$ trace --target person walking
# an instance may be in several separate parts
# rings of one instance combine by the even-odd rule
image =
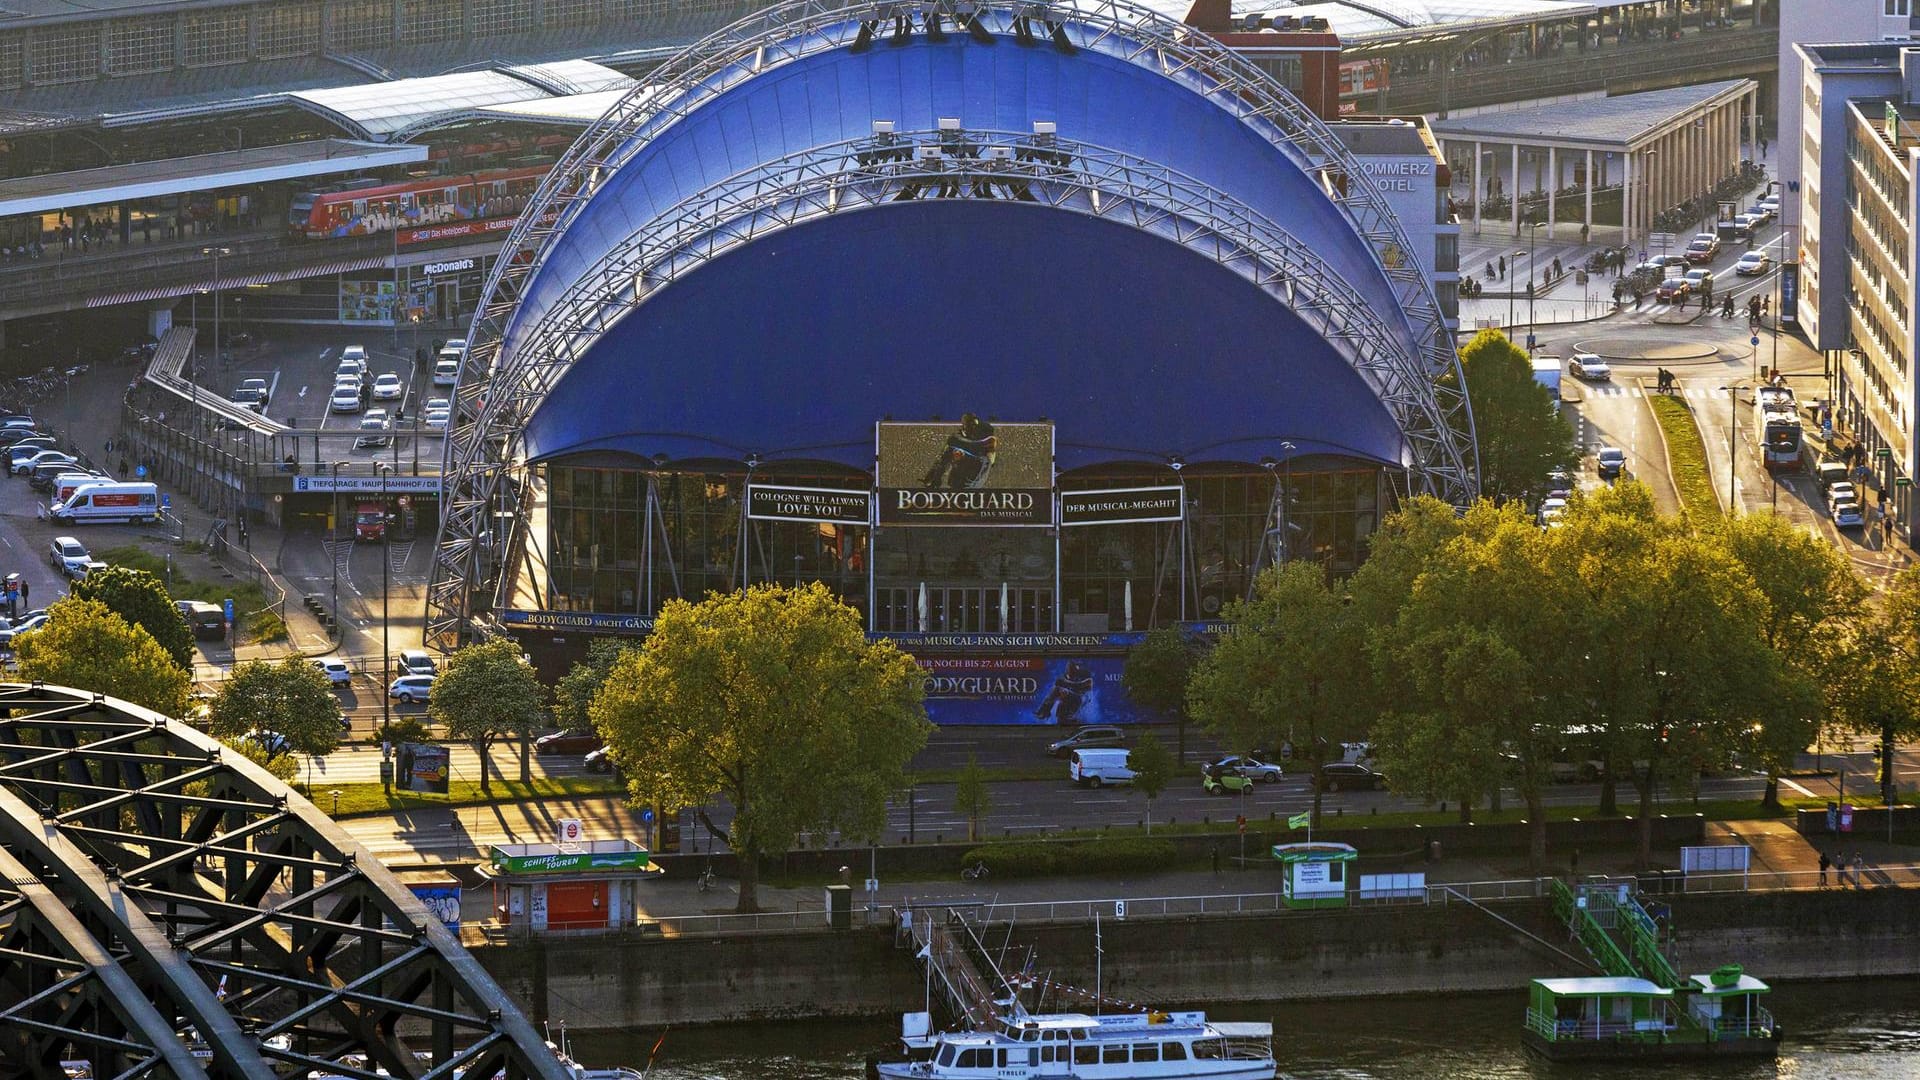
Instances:
[[[1497,264],[1500,278],[1504,280],[1506,276],[1507,268],[1506,258],[1503,254],[1498,257]]]
[[[1762,296],[1760,311],[1763,318],[1770,313],[1770,296]]]
[[[1211,867],[1213,876],[1218,877],[1220,870],[1220,854],[1217,842],[1211,849]]]
[[[1828,872],[1832,861],[1826,852],[1822,850],[1818,863],[1818,886],[1824,888],[1828,886]]]
[[[1856,889],[1863,887],[1863,874],[1865,866],[1864,856],[1856,849],[1853,855],[1852,865],[1853,869],[1853,882]],[[24,597],[24,581],[23,583],[23,599]]]

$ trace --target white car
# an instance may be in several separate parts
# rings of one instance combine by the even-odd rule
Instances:
[[[403,396],[405,385],[398,373],[386,372],[375,378],[372,388],[372,395],[375,399],[384,400],[398,399]]]
[[[444,431],[450,424],[450,411],[430,411],[424,414],[424,425],[431,430]]]
[[[449,398],[441,397],[434,397],[426,400],[423,407],[423,413],[451,412],[451,402]]]
[[[1863,526],[1865,518],[1861,507],[1857,502],[1849,500],[1836,503],[1833,508],[1833,519],[1836,526],[1840,528],[1855,528]]]
[[[1595,381],[1609,381],[1611,377],[1610,366],[1599,355],[1588,353],[1575,353],[1569,363],[1571,373],[1579,377]]]
[[[1743,276],[1753,276],[1762,274],[1771,268],[1772,261],[1769,255],[1760,251],[1748,251],[1737,260],[1734,266],[1735,274]]]
[[[336,687],[349,685],[351,681],[351,672],[346,662],[338,659],[315,659],[312,664],[325,675],[331,685]]]
[[[358,387],[352,383],[342,382],[335,385],[330,401],[331,410],[338,413],[349,413],[358,412],[362,407],[362,398]]]
[[[41,466],[56,463],[78,465],[77,460],[72,456],[58,450],[40,450],[27,457],[14,459],[11,470],[15,475],[30,475]]]
[[[1846,502],[1857,503],[1858,495],[1855,486],[1850,482],[1842,481],[1831,485],[1828,489],[1827,496],[1830,506],[1836,506],[1841,503]]]
[[[461,339],[457,338],[447,340],[441,347],[441,351],[455,351],[463,355],[466,352],[468,345],[467,339]]]
[[[1567,500],[1560,498],[1550,498],[1542,502],[1538,515],[1540,524],[1545,525],[1562,516],[1565,512],[1567,505]]]
[[[375,408],[367,411],[360,421],[359,429],[361,433],[355,442],[356,448],[370,448],[387,446],[391,441],[389,416],[384,408]]]
[[[431,688],[435,679],[435,675],[415,674],[407,674],[394,679],[388,690],[389,697],[405,703],[426,702],[430,699]]]
[[[356,344],[343,347],[341,355],[343,361],[358,361],[364,369],[369,354],[364,347]]]

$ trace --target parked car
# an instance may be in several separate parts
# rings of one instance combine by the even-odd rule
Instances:
[[[1569,362],[1569,370],[1575,376],[1594,381],[1610,381],[1611,369],[1604,359],[1593,353],[1575,353]]]
[[[359,434],[354,443],[356,448],[376,448],[388,446],[392,441],[389,416],[385,408],[375,408],[367,411],[362,417],[358,426]]]
[[[573,729],[568,729],[541,736],[534,741],[534,751],[538,754],[585,754],[604,747],[604,740],[596,732]]]
[[[1678,303],[1686,301],[1692,292],[1692,284],[1685,277],[1673,277],[1662,281],[1655,291],[1656,299],[1662,302]]]
[[[437,674],[437,665],[428,652],[418,649],[403,650],[398,654],[396,662],[403,673],[409,674],[432,675]]]
[[[1229,755],[1212,764],[1231,770],[1235,774],[1261,783],[1273,783],[1279,781],[1283,773],[1282,767],[1278,764],[1268,762],[1252,755]]]
[[[322,658],[313,661],[314,666],[326,677],[331,685],[337,687],[348,686],[351,682],[351,670],[344,660],[329,658]]]
[[[70,475],[79,467],[78,462],[69,455],[61,454],[55,454],[43,457],[37,456],[32,467],[26,474],[31,490],[43,492],[52,492],[55,479],[63,475]]]
[[[20,443],[25,440],[39,438],[48,438],[51,444],[51,439],[28,427],[11,427],[9,428],[0,428],[0,447],[11,447]]]
[[[1201,772],[1203,792],[1214,795],[1226,795],[1242,792],[1251,788],[1255,782],[1253,779],[1238,774],[1230,768],[1216,763],[1202,766]]]
[[[431,688],[436,676],[407,674],[394,679],[388,688],[388,696],[403,703],[426,702],[430,700]]]
[[[91,556],[87,549],[77,538],[70,536],[59,536],[52,539],[49,551],[49,559],[54,568],[69,576],[74,569],[89,560]]]
[[[1861,505],[1853,501],[1843,501],[1835,504],[1832,512],[1835,525],[1840,528],[1854,528],[1863,527],[1865,520]]]
[[[1830,506],[1836,505],[1842,502],[1858,502],[1858,494],[1854,485],[1848,481],[1841,481],[1828,485],[1826,496]]]
[[[177,606],[195,638],[205,640],[224,640],[227,630],[224,606],[202,601],[186,600],[177,602]]]
[[[1845,482],[1849,472],[1847,467],[1843,462],[1835,461],[1821,461],[1816,468],[1816,477],[1823,490],[1828,490],[1836,484]]]
[[[21,619],[5,629],[0,629],[0,651],[12,651],[14,636],[37,629],[48,621],[48,614],[43,611]]]
[[[1316,784],[1319,790],[1326,792],[1337,792],[1343,790],[1381,790],[1387,786],[1387,777],[1359,763],[1347,762],[1330,762],[1321,766],[1316,776]]]
[[[378,400],[391,400],[400,398],[404,395],[405,385],[398,373],[390,372],[385,372],[375,378],[372,388],[372,397]]]
[[[1048,755],[1058,758],[1068,757],[1075,749],[1090,748],[1123,748],[1127,745],[1125,733],[1117,727],[1105,726],[1090,726],[1080,728],[1067,736],[1048,745]]]
[[[1772,267],[1772,261],[1769,255],[1761,251],[1748,251],[1737,260],[1734,266],[1734,272],[1741,276],[1755,276],[1763,274]]]
[[[57,450],[37,449],[27,455],[14,459],[11,470],[14,474],[23,476],[31,474],[43,464],[59,464],[69,466],[78,466],[78,461],[73,456]]]
[[[68,576],[74,580],[80,580],[97,571],[107,569],[109,565],[103,561],[89,558],[68,572]]]
[[[1620,476],[1624,471],[1626,456],[1622,449],[1611,447],[1603,447],[1596,453],[1596,463],[1598,475],[1603,479],[1610,479]]]
[[[587,753],[583,759],[583,765],[586,771],[596,773],[607,773],[613,771],[614,765],[607,748],[603,746]]]
[[[1762,202],[1756,202],[1745,211],[1748,216],[1756,219],[1763,225],[1771,222],[1777,218],[1777,212]]]
[[[9,469],[13,468],[17,463],[43,451],[54,449],[56,445],[54,438],[50,436],[31,434],[14,442],[7,450]]]

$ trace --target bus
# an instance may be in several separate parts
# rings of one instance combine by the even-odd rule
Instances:
[[[1771,471],[1794,469],[1800,466],[1803,431],[1792,389],[1782,386],[1762,386],[1756,390],[1754,429],[1765,467]]]

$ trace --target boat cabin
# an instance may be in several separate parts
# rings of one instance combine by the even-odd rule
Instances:
[[[1760,1004],[1760,995],[1771,991],[1763,981],[1743,973],[1737,965],[1729,965],[1710,974],[1696,974],[1688,977],[1686,1004],[1688,1016],[1702,1028],[1719,1038],[1771,1038],[1775,1024],[1770,1012]]]
[[[1108,1015],[1018,1013],[1003,1020],[994,1030],[941,1033],[924,1037],[931,1057],[911,1074],[941,1078],[998,1077],[1046,1076],[1184,1078],[1245,1073],[1248,1062],[1271,1063],[1271,1025],[1210,1023],[1202,1012],[1158,1012]],[[902,1028],[909,1046],[915,1041],[909,1029]],[[881,1076],[894,1075],[894,1067],[881,1067]]]
[[[1546,1042],[1634,1039],[1658,1039],[1675,1026],[1670,1017],[1673,991],[1645,979],[1629,977],[1588,977],[1532,980],[1526,1030]]]

